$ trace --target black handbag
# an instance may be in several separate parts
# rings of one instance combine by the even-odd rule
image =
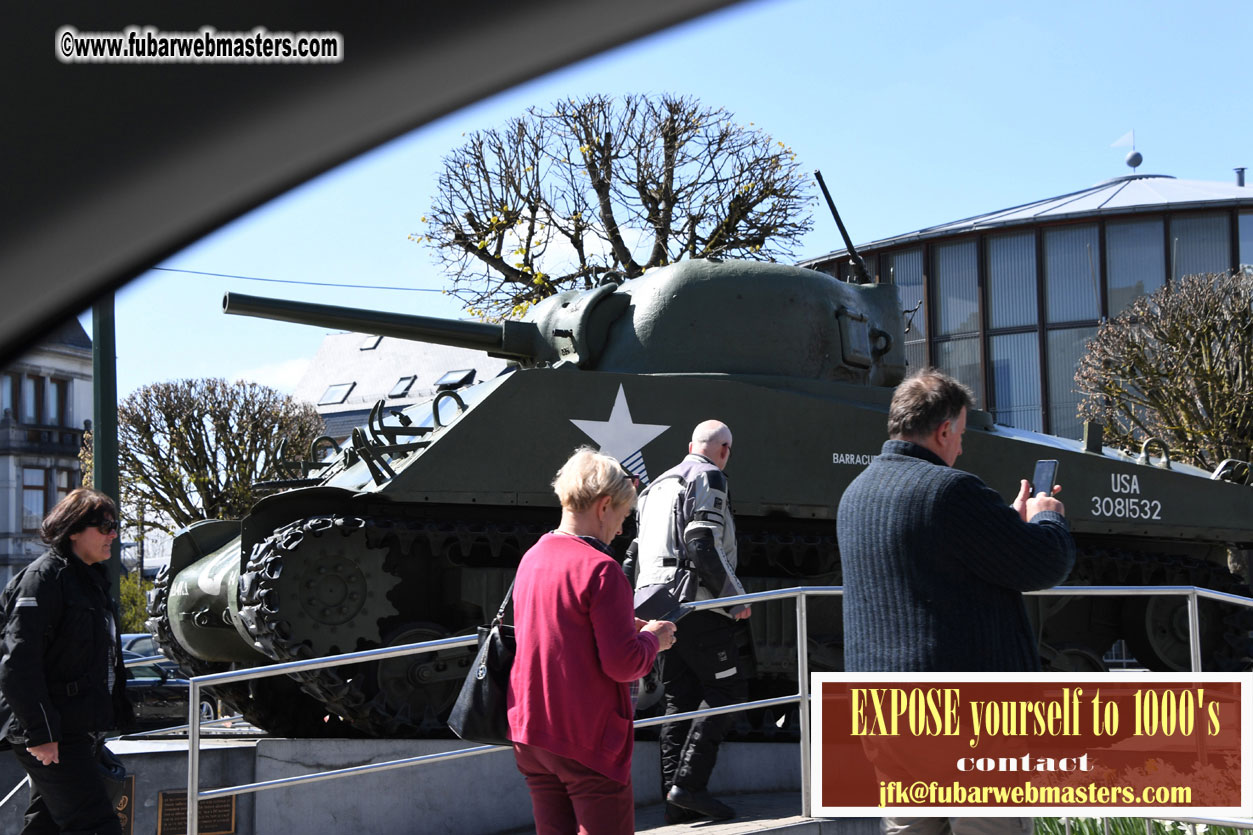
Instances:
[[[497,745],[511,745],[507,715],[507,697],[510,673],[516,652],[516,643],[513,626],[504,623],[504,615],[510,602],[513,585],[512,582],[498,611],[491,624],[479,628],[479,648],[473,664],[467,675],[449,718],[448,725],[460,738],[469,742]]]
[[[113,808],[116,810],[121,802],[125,789],[125,782],[128,775],[124,763],[106,746],[101,744],[98,759],[98,769]]]
[[[636,617],[644,620],[673,619],[679,617],[681,604],[693,602],[696,598],[698,587],[696,575],[689,562],[682,558],[671,581],[643,586],[634,592],[634,605]]]

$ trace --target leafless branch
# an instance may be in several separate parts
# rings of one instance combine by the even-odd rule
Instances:
[[[728,111],[705,107],[688,96],[599,96],[561,101],[546,110],[532,109],[498,129],[477,132],[445,157],[434,205],[423,219],[427,229],[410,237],[431,246],[453,278],[452,292],[472,314],[495,319],[521,316],[531,304],[564,289],[593,287],[606,272],[617,271],[631,277],[684,258],[717,256],[769,260],[789,258],[796,243],[812,227],[810,184],[790,148],[755,127],[736,124]]]

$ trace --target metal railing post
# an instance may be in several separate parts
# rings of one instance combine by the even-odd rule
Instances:
[[[1189,634],[1192,672],[1200,672],[1202,667],[1200,643],[1199,604],[1197,593],[1195,587],[1187,594]]]
[[[797,662],[799,693],[799,703],[801,774],[802,816],[810,817],[811,804],[809,743],[810,723],[810,712],[807,655],[807,595],[802,591],[796,598],[797,636]]]
[[[200,738],[199,710],[200,698],[200,685],[193,676],[190,682],[189,695],[188,751],[189,757],[186,802],[187,800],[187,835],[198,835],[199,756]]]

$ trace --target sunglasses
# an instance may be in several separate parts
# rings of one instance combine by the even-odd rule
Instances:
[[[117,531],[119,527],[117,520],[107,520],[94,526],[102,535],[109,535]]]
[[[640,477],[631,473],[624,468],[620,468],[620,475],[631,483],[634,488],[638,491],[641,484],[641,480]]]

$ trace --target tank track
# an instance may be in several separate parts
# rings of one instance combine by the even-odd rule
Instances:
[[[1101,547],[1093,542],[1080,545],[1078,561],[1067,583],[1075,585],[1187,585],[1249,597],[1250,586],[1220,564],[1183,555],[1152,553]],[[1124,598],[1120,627],[1127,644],[1140,662],[1151,669],[1163,671],[1187,670],[1189,666],[1185,632],[1179,632],[1179,608],[1186,605],[1182,597]],[[1207,671],[1246,671],[1253,662],[1253,609],[1202,601],[1200,606],[1202,639],[1203,669]],[[1161,615],[1175,614],[1170,622],[1164,622]],[[1166,604],[1150,610],[1153,600]]]
[[[547,530],[548,526],[463,520],[407,520],[333,515],[309,517],[283,526],[254,548],[240,577],[240,614],[258,649],[277,661],[295,660],[465,633],[488,618],[521,554]],[[334,668],[277,679],[293,693],[265,693],[237,685],[219,689],[221,699],[254,723],[274,733],[313,736],[350,731],[373,736],[408,737],[446,734],[445,717],[474,653],[466,648],[370,665]],[[1102,547],[1099,540],[1082,543],[1070,582],[1079,585],[1192,585],[1246,595],[1249,589],[1223,567],[1200,559]],[[763,520],[746,521],[740,536],[740,555],[757,579],[772,588],[800,582],[840,583],[836,538],[808,528],[800,533]],[[1205,668],[1215,670],[1247,670],[1253,653],[1253,611],[1214,605],[1206,617]],[[164,605],[169,578],[161,577],[149,626],[164,652],[192,674],[219,671],[227,666],[200,661],[183,651],[170,633]],[[482,588],[482,606],[438,608],[437,601],[459,596],[443,573],[465,567],[493,569],[501,588]],[[1079,629],[1074,649],[1099,659],[1109,642]],[[1111,625],[1143,648],[1148,637],[1129,635],[1146,622]],[[754,632],[766,625],[767,606],[755,607]],[[327,713],[346,722],[336,732],[326,720]],[[1067,607],[1093,605],[1071,597]],[[1158,659],[1145,665],[1171,670]],[[841,655],[824,648],[834,662]]]
[[[266,679],[213,686],[205,691],[230,711],[242,715],[248,723],[279,736],[308,737],[344,736],[340,723],[327,722],[325,709],[283,677],[271,677]],[[155,582],[145,627],[152,635],[161,652],[190,677],[226,671],[232,668],[229,664],[205,661],[189,654],[173,636],[168,616],[169,568],[168,564],[161,569]]]
[[[431,611],[430,586],[440,589],[439,570],[474,564],[511,573],[521,555],[548,527],[460,521],[411,521],[335,515],[311,517],[288,523],[254,548],[240,578],[240,616],[259,650],[278,661],[296,660],[447,637],[450,628],[466,633],[491,616],[480,608],[455,613]],[[325,669],[290,675],[308,695],[360,731],[373,736],[396,737],[447,734],[446,717],[475,653],[470,647],[375,663]],[[503,585],[494,600],[503,597]]]
[[[1150,553],[1106,546],[1097,539],[1079,542],[1076,564],[1067,583],[1075,585],[1190,585],[1249,597],[1249,586],[1218,563],[1177,554]],[[748,556],[754,590],[791,585],[782,578],[821,584],[842,583],[836,538],[810,526],[804,533],[757,520],[746,521],[737,538],[742,565]],[[1176,613],[1184,598],[1151,598],[1111,599],[1105,608],[1121,612],[1117,624],[1111,624],[1145,666],[1161,671],[1186,670],[1188,663],[1184,635],[1179,635],[1178,617],[1164,623],[1162,615]],[[1210,671],[1246,671],[1253,663],[1253,609],[1201,601],[1203,667]],[[814,609],[811,605],[811,665],[816,669],[842,669],[842,649],[824,645],[821,636],[815,636]],[[1099,664],[1109,643],[1085,630],[1069,635],[1066,650],[1095,658]],[[1097,598],[1071,598],[1067,606],[1093,608],[1101,605]],[[762,607],[761,615],[781,614],[791,603],[769,603]],[[762,644],[759,624],[769,631],[775,624],[763,624],[755,612],[755,641]],[[1163,604],[1154,610],[1145,609],[1154,599]],[[785,654],[795,654],[789,642]]]

